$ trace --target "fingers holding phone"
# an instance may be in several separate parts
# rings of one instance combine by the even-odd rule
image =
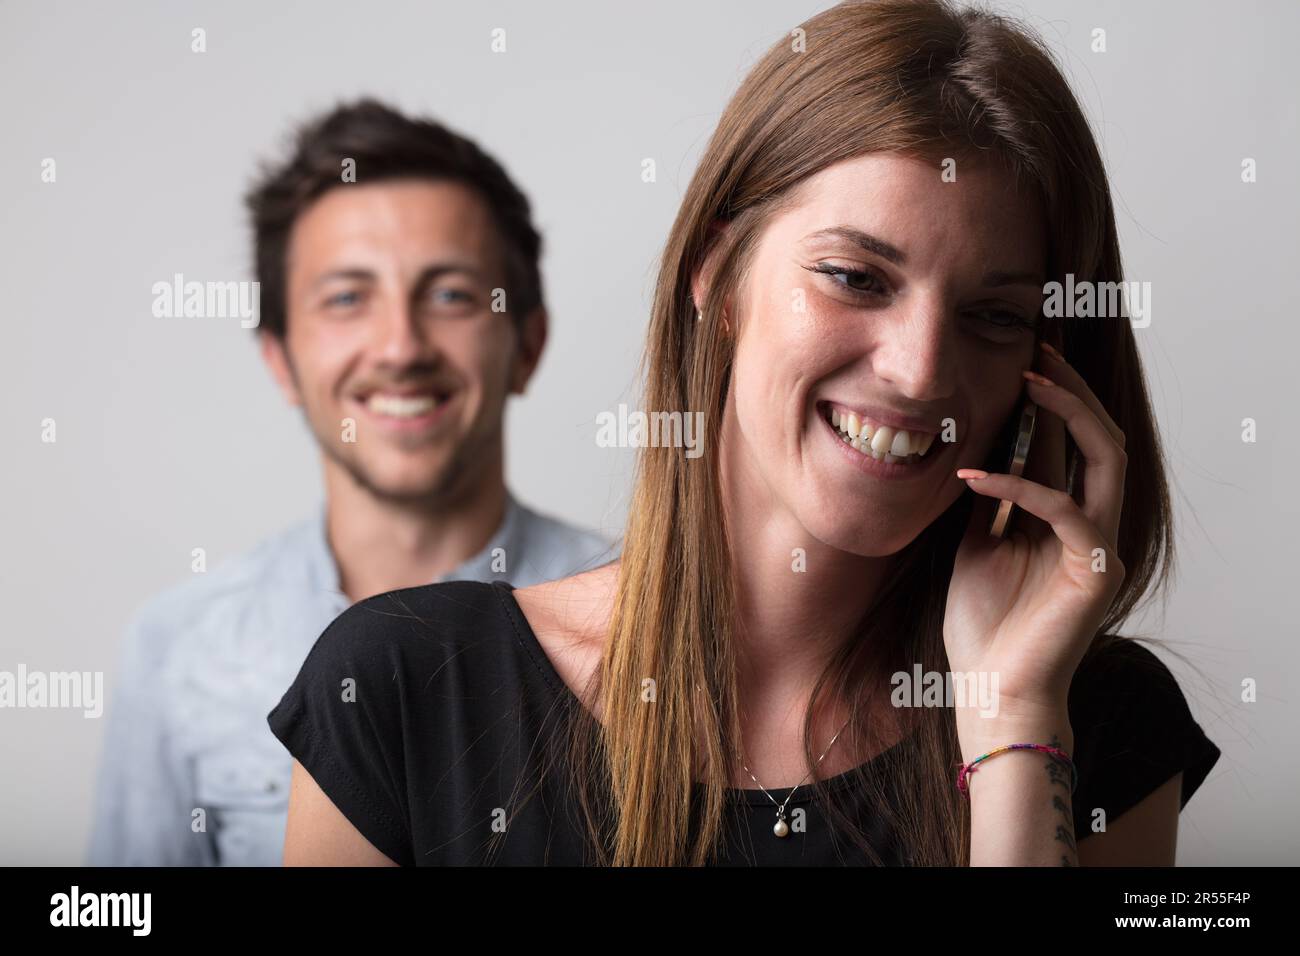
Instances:
[[[1037,427],[1038,407],[1033,401],[1026,398],[1021,404],[1016,427],[1003,473],[1018,477],[1024,474],[1029,453]],[[988,533],[995,538],[1004,538],[1010,525],[1015,506],[1011,499],[1000,499],[996,505]]]

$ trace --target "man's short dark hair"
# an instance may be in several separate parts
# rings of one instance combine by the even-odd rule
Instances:
[[[411,118],[369,97],[343,104],[301,126],[296,132],[290,157],[282,163],[265,166],[245,198],[253,229],[255,267],[261,290],[260,329],[284,339],[287,319],[286,256],[290,233],[297,216],[328,190],[349,185],[343,180],[344,160],[354,160],[358,185],[403,177],[455,182],[471,188],[485,201],[502,240],[507,286],[506,309],[517,321],[543,302],[540,268],[541,237],[531,222],[530,204],[499,163],[468,139],[429,118]]]

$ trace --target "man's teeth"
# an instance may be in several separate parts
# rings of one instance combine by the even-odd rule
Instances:
[[[841,414],[838,408],[831,407],[829,421],[837,430],[841,439],[858,451],[888,463],[917,461],[929,451],[935,437],[933,433],[911,432],[886,426],[875,427],[851,412]]]
[[[402,396],[373,393],[366,399],[366,406],[372,412],[390,417],[405,418],[416,417],[428,413],[438,406],[439,402],[433,395],[424,395]]]

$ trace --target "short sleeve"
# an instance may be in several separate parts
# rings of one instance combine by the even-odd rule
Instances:
[[[1109,825],[1181,771],[1182,775],[1180,810],[1202,784],[1222,753],[1193,718],[1185,697],[1172,673],[1152,652],[1129,638],[1112,638],[1111,643],[1083,660],[1070,689],[1069,707],[1079,781],[1072,803],[1076,836],[1081,839],[1091,834],[1094,812],[1101,808]]]
[[[290,687],[267,718],[271,731],[311,775],[319,787],[369,842],[399,865],[414,865],[404,760],[405,720],[403,709],[404,666],[401,642],[382,625],[386,617],[374,605],[375,597],[347,609],[320,635]]]

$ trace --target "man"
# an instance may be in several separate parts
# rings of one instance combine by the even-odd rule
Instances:
[[[261,295],[260,351],[288,402],[301,407],[322,453],[326,502],[318,516],[262,544],[255,551],[149,602],[132,622],[109,719],[88,863],[95,865],[278,865],[281,858],[292,760],[265,722],[322,630],[351,603],[384,591],[443,580],[501,578],[521,587],[595,566],[613,557],[607,541],[539,514],[515,501],[504,482],[503,417],[508,395],[523,392],[541,357],[547,326],[538,261],[541,241],[531,222],[529,204],[499,165],[471,142],[431,121],[412,120],[369,99],[337,109],[300,130],[289,161],[265,173],[249,194]]]

